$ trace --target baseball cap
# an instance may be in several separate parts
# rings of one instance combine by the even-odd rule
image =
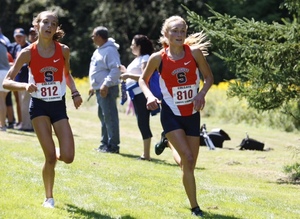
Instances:
[[[25,34],[25,32],[23,28],[16,28],[14,31],[14,37],[17,36],[24,36]]]
[[[36,32],[35,28],[31,27],[29,30],[29,33],[34,32]]]

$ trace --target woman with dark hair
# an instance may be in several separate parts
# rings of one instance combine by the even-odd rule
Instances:
[[[122,73],[121,75],[121,79],[126,80],[126,88],[129,95],[133,103],[138,125],[140,131],[143,139],[143,144],[144,150],[143,154],[138,159],[151,161],[150,150],[152,134],[150,127],[150,115],[151,111],[146,108],[147,101],[142,91],[139,86],[138,81],[147,63],[150,56],[154,50],[152,42],[144,35],[135,35],[130,46],[132,53],[136,56],[134,60],[129,64],[127,68],[122,65],[120,69]]]

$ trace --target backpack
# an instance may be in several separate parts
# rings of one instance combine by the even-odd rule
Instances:
[[[207,146],[207,141],[206,143],[205,138],[209,137],[209,138],[214,146],[219,148],[223,148],[223,142],[226,140],[231,140],[231,139],[227,133],[223,130],[218,128],[210,130],[212,131],[207,133],[206,132],[207,136],[205,136],[206,129],[206,125],[204,124],[203,124],[200,129],[200,146]]]
[[[239,146],[240,146],[240,150],[246,149],[247,150],[258,150],[263,151],[264,147],[264,143],[261,142],[251,138],[249,138],[248,133],[246,137],[246,138],[243,139]]]

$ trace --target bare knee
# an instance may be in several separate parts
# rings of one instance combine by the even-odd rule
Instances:
[[[70,155],[63,155],[62,157],[62,154],[59,158],[59,160],[65,162],[67,164],[69,164],[73,162],[74,160],[74,156]]]
[[[45,162],[48,166],[49,165],[54,166],[56,164],[57,158],[56,160],[56,155],[54,154],[47,156]]]
[[[193,155],[190,153],[186,154],[185,154],[183,159],[182,160],[182,165],[191,170],[195,169],[194,168],[194,163],[195,161]]]
[[[67,164],[71,164],[74,160],[74,158],[67,158],[69,159],[65,159],[64,162]]]
[[[57,159],[66,163],[67,164],[69,164],[73,162],[74,160],[74,155],[75,155],[73,147],[68,147],[64,148],[60,148],[59,152],[58,150],[57,153]]]

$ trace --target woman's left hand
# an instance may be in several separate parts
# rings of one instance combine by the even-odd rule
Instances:
[[[73,102],[76,109],[78,109],[82,103],[83,102],[81,96],[77,96],[73,98]]]
[[[203,110],[203,109],[205,106],[205,100],[204,96],[205,96],[203,93],[199,92],[196,96],[193,101],[194,106],[194,110],[198,111]]]

